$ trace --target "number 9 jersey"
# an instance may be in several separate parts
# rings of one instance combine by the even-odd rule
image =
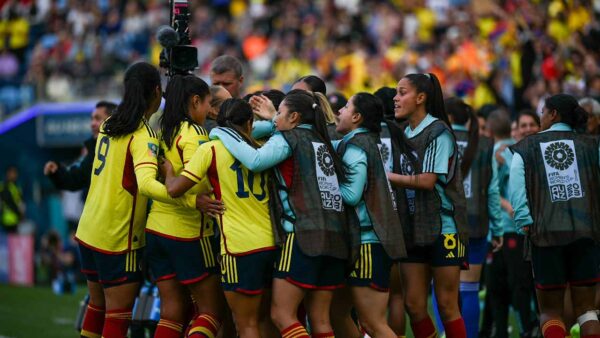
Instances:
[[[150,128],[146,121],[142,121],[136,131],[131,134],[115,138],[110,137],[104,133],[102,126],[98,138],[91,176],[91,184],[76,234],[76,239],[83,245],[100,252],[109,253],[123,253],[140,248],[145,245],[144,231],[148,198],[138,192],[135,170],[147,166],[157,167],[158,142],[156,133]]]
[[[274,238],[269,213],[268,171],[251,172],[232,156],[220,140],[217,140],[201,144],[181,174],[194,182],[199,183],[203,177],[207,174],[216,198],[224,202],[226,209],[223,215],[218,220],[221,232],[221,254],[244,255],[275,248]]]

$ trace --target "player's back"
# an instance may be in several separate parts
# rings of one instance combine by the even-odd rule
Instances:
[[[139,248],[144,246],[144,240],[143,231],[146,219],[147,198],[138,192],[135,169],[144,166],[157,166],[158,141],[156,133],[150,128],[146,121],[142,121],[137,130],[130,134],[118,137],[109,137],[101,127],[96,146],[90,188],[76,234],[76,238],[85,245],[97,250],[115,253]]]
[[[222,200],[226,206],[224,214],[220,217],[219,224],[221,228],[221,253],[244,254],[273,248],[275,244],[269,214],[269,198],[268,183],[269,175],[267,171],[254,173],[250,171],[234,158],[218,139],[201,145],[190,162],[185,168],[183,175],[197,182],[206,174],[213,188],[216,199]]]
[[[190,239],[214,235],[213,226],[213,220],[206,216],[204,217],[199,211],[172,204],[165,203],[158,201],[154,201],[149,214],[146,229],[151,232],[178,238]],[[182,122],[178,133],[174,138],[172,145],[169,149],[162,139],[159,144],[164,151],[165,158],[171,162],[175,174],[178,175],[183,171],[184,166],[194,154],[199,145],[208,141],[208,134],[204,128],[196,124],[186,121]],[[196,186],[186,193],[190,194],[194,194],[202,190],[199,185]]]

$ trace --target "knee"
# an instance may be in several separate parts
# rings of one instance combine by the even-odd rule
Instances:
[[[272,305],[270,311],[270,316],[273,323],[279,328],[285,328],[290,321],[294,319],[292,315],[282,307],[274,305]]]
[[[182,322],[185,320],[185,316],[184,311],[181,305],[177,302],[170,301],[166,299],[161,299],[160,309],[161,313],[161,318],[167,319],[178,322]]]
[[[458,297],[454,297],[447,295],[436,295],[437,299],[438,310],[440,315],[443,319],[452,318],[456,316],[459,312],[458,301]]]
[[[375,336],[375,333],[379,332],[383,326],[387,325],[383,319],[374,318],[370,316],[365,318],[360,318],[360,324],[363,329],[370,335],[368,336]]]
[[[411,318],[421,318],[427,315],[427,299],[421,299],[418,297],[413,297],[407,296],[404,302],[405,308],[407,312]]]

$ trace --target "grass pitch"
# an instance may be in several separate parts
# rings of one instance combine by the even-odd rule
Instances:
[[[18,338],[41,337],[55,338],[75,337],[79,336],[74,327],[75,318],[79,307],[79,303],[86,294],[85,286],[78,286],[77,291],[71,295],[54,295],[50,287],[19,287],[0,284],[0,338]]]

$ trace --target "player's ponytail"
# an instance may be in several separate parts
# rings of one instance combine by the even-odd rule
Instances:
[[[149,63],[143,62],[139,62],[132,65],[126,70],[124,80],[124,93],[121,102],[117,107],[111,117],[105,121],[103,129],[104,133],[111,137],[118,137],[133,133],[139,126],[140,122],[150,107],[151,103],[158,98],[156,88],[161,88],[160,75],[157,69]]]
[[[557,94],[545,100],[546,109],[551,110],[556,110],[561,118],[560,122],[568,124],[572,128],[579,133],[586,133],[588,114],[579,104],[577,100],[572,96],[567,94]]]
[[[467,175],[470,169],[477,152],[479,139],[478,120],[473,111],[472,108],[461,99],[456,97],[452,97],[445,100],[445,109],[449,116],[451,116],[454,123],[458,125],[465,126],[469,122],[468,133],[468,144],[462,156],[461,167],[461,172],[464,178]]]
[[[345,172],[345,167],[341,159],[333,147],[328,132],[324,113],[317,99],[313,93],[302,90],[291,90],[286,96],[282,103],[287,107],[290,112],[296,112],[300,114],[301,118],[301,123],[305,124],[309,124],[313,126],[318,136],[326,146],[334,161],[334,167],[339,180],[344,182],[346,177]]]
[[[381,122],[383,121],[384,111],[384,107],[380,99],[369,93],[363,92],[356,94],[352,97],[352,101],[357,112],[362,115],[363,120],[360,126],[367,129],[371,132],[379,134],[381,131]]]
[[[230,128],[234,130],[249,144],[254,147],[258,147],[256,143],[244,128],[248,123],[248,121],[253,121],[253,113],[252,108],[249,103],[242,99],[232,98],[224,101],[221,107],[216,121],[217,121],[218,126]]]
[[[161,137],[169,149],[173,146],[174,140],[180,129],[181,124],[184,120],[197,125],[191,117],[188,110],[190,99],[197,94],[203,102],[210,93],[209,87],[204,80],[192,75],[175,75],[170,80],[165,91],[165,103],[164,112],[160,119]]]

